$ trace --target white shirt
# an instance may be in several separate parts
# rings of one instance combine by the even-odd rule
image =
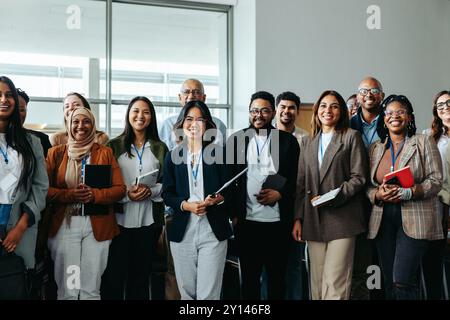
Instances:
[[[124,203],[124,214],[116,214],[117,223],[122,226],[128,228],[138,228],[144,226],[148,226],[154,223],[152,202],[162,202],[161,194],[162,188],[162,183],[158,183],[154,186],[150,187],[151,193],[150,197],[143,201],[133,201],[126,196],[119,202]],[[131,153],[134,158],[129,158],[126,152],[117,159],[123,176],[124,182],[129,190],[131,186],[135,184],[135,180],[138,175],[147,173],[156,169],[160,169],[160,164],[158,160],[151,151],[150,142],[145,142],[144,151],[142,157],[142,173],[139,172],[139,158],[134,148],[131,146]],[[141,153],[143,149],[138,149],[139,153]]]
[[[6,152],[8,160],[8,164],[5,163],[5,159],[3,155],[4,154],[0,154],[0,204],[10,204],[14,203],[13,196],[18,186],[22,171],[23,165],[23,157],[15,150],[11,147],[7,147],[5,133],[0,133],[0,146],[4,152]]]
[[[202,201],[205,199],[204,191],[203,174],[203,168],[202,149],[197,154],[193,154],[188,150],[187,157],[187,167],[189,182],[189,192],[190,196],[187,202],[191,202]],[[197,219],[193,221],[197,221],[207,216],[201,216],[191,213],[191,219]],[[194,157],[195,157],[195,164],[192,166],[191,164]],[[196,178],[194,173],[194,172],[197,172]]]
[[[324,155],[325,155],[326,150],[328,147],[332,139],[334,131],[332,131],[328,133],[321,133],[321,137],[318,150],[318,156],[319,168],[321,167]]]
[[[280,221],[280,215],[278,202],[273,206],[263,205],[257,202],[255,195],[259,193],[268,175],[276,173],[272,159],[270,155],[270,137],[268,138],[264,136],[256,136],[249,142],[247,156],[248,170],[246,174],[247,178],[247,195],[246,200],[247,212],[246,219],[248,220],[262,222],[275,222]],[[259,164],[258,161],[258,147],[259,149]]]

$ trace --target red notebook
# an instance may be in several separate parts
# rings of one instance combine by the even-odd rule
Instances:
[[[411,171],[409,166],[405,167],[392,172],[385,175],[385,181],[389,181],[387,180],[398,178],[396,179],[402,188],[410,188],[414,186],[414,179]]]

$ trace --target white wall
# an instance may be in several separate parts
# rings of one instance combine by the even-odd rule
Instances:
[[[255,74],[256,90],[268,90],[275,95],[282,91],[293,90],[299,94],[304,102],[314,102],[321,92],[327,89],[335,89],[346,97],[355,91],[361,79],[367,75],[372,75],[380,79],[386,92],[404,94],[410,98],[414,106],[419,130],[428,127],[431,120],[431,103],[433,95],[441,89],[450,87],[450,68],[449,64],[450,42],[450,0],[341,0],[337,1],[323,0],[257,0],[256,5],[256,25],[255,29],[256,47],[256,64]],[[367,30],[366,21],[369,16],[366,12],[367,6],[377,4],[381,10],[381,30]],[[238,87],[244,80],[235,78],[235,82]],[[246,92],[248,101],[252,92]],[[247,0],[239,0],[238,6]],[[248,124],[237,121],[241,126]]]

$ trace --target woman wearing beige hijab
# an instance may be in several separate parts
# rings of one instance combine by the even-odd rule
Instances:
[[[126,190],[120,170],[111,149],[95,142],[95,119],[92,113],[86,108],[77,108],[69,114],[67,123],[68,129],[68,143],[51,148],[47,157],[47,169],[50,186],[47,198],[47,202],[51,211],[51,219],[48,243],[55,266],[55,278],[58,288],[58,299],[100,299],[100,285],[101,277],[106,267],[110,243],[112,238],[117,235],[119,231],[113,211],[112,204],[123,198]],[[99,189],[89,187],[83,184],[82,173],[86,164],[111,165],[112,171],[112,180],[111,187]],[[108,205],[108,214],[94,213],[88,216],[83,214],[81,204],[89,203]]]
[[[64,124],[64,130],[56,132],[50,136],[50,142],[52,146],[56,146],[67,143],[69,138],[68,131],[68,127],[67,123],[69,115],[74,109],[79,108],[86,108],[91,110],[89,103],[84,96],[76,92],[71,92],[66,95],[63,102]],[[96,130],[94,131],[95,135],[94,140],[98,143],[104,145],[109,141],[109,137],[105,132]]]

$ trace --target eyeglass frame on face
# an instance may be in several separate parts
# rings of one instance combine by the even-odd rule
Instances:
[[[187,89],[183,89],[185,90],[181,90],[180,93],[186,96],[188,96],[192,93],[193,96],[198,96],[196,97],[200,96],[204,94],[202,90],[198,89],[191,89],[193,90]]]
[[[206,124],[207,120],[206,118],[198,117],[200,118],[195,118],[190,116],[186,116],[184,119],[184,123],[185,122],[188,124],[192,124],[193,122],[197,123]]]
[[[446,107],[449,108],[450,108],[450,99],[447,100],[443,102],[437,103],[436,104],[436,109],[439,111],[443,111]]]
[[[270,108],[265,107],[261,108],[253,108],[249,110],[249,114],[253,116],[261,115],[266,116],[273,112],[274,111]]]
[[[400,109],[396,110],[386,110],[384,111],[385,115],[385,117],[391,117],[395,114],[397,116],[404,116],[408,114],[408,110],[403,109]]]
[[[366,96],[369,92],[373,95],[376,95],[381,93],[383,91],[379,88],[358,88],[358,94],[363,95],[361,96]],[[378,92],[373,92],[375,90]],[[363,93],[364,92],[366,93]]]

